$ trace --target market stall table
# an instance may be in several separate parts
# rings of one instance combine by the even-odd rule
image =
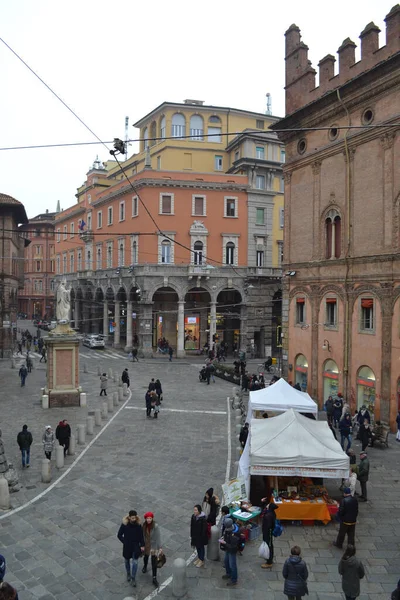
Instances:
[[[261,508],[257,508],[252,512],[243,511],[239,509],[240,510],[233,510],[231,511],[231,515],[237,520],[239,520],[247,523],[248,522],[257,517],[261,514]]]
[[[323,499],[318,499],[314,501],[288,500],[283,500],[280,502],[275,499],[270,499],[279,507],[276,511],[276,517],[281,520],[302,521],[312,521],[316,520],[321,521],[326,525],[331,519],[331,515],[328,509],[327,505]]]

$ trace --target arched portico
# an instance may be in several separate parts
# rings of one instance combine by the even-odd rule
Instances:
[[[203,288],[197,287],[189,289],[185,296],[184,307],[184,341],[183,343],[185,351],[199,352],[209,339],[210,324],[210,316],[211,296],[209,291]],[[180,332],[178,327],[178,336]],[[178,337],[178,343],[181,341]]]
[[[220,343],[224,341],[229,351],[231,351],[235,348],[239,349],[241,344],[240,334],[241,326],[241,319],[242,297],[239,291],[232,288],[221,290],[217,297],[217,304],[216,327],[215,338],[211,340]]]
[[[178,303],[183,307],[183,303],[179,302],[179,298],[177,292],[171,287],[160,287],[154,293],[152,297],[153,303],[153,348],[160,348],[168,343],[175,350],[177,350],[177,342],[178,338],[177,334],[178,326]],[[182,320],[182,330],[184,329]]]

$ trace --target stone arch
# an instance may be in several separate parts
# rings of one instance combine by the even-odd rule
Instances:
[[[115,297],[116,297],[116,301],[121,302],[126,302],[128,296],[126,288],[124,284],[122,284],[118,289],[118,290]]]
[[[105,297],[107,302],[109,302],[113,303],[115,300],[115,296],[116,296],[114,288],[110,283],[105,292]]]
[[[149,300],[152,301],[154,294],[160,289],[167,287],[171,288],[178,294],[179,301],[183,301],[185,295],[188,288],[187,287],[183,288],[177,284],[172,281],[172,283],[169,279],[166,283],[160,281],[147,290]]]
[[[166,282],[166,286],[158,286],[150,298],[153,303],[153,347],[165,349],[166,345],[165,340],[176,350],[177,344],[178,301],[180,301],[179,294],[172,285]],[[163,340],[162,344],[159,340]]]
[[[343,303],[344,301],[344,289],[339,286],[329,284],[320,289],[320,293],[321,299],[322,300],[324,296],[330,293],[335,294],[340,298]]]
[[[185,295],[184,316],[184,347],[185,351],[199,351],[209,341],[208,336],[210,328],[210,319],[211,293],[205,286],[200,283],[200,285],[194,285],[188,289]]]

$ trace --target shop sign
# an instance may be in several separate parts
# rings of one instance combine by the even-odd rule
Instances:
[[[362,385],[369,387],[375,387],[375,381],[373,380],[358,378],[357,380],[357,384]]]
[[[338,379],[338,374],[330,371],[324,371],[323,373],[323,377],[333,379]]]
[[[247,499],[245,480],[243,477],[239,477],[232,480],[225,484],[222,484],[222,488],[225,501],[226,504],[230,504],[242,500]]]
[[[3,328],[10,328],[11,322],[9,321],[3,321],[2,324]]]
[[[279,467],[259,465],[255,465],[250,468],[250,472],[253,476],[258,474],[275,476],[287,476],[312,477],[343,478],[348,477],[349,470],[325,469],[319,469],[311,467],[291,467],[285,466]]]
[[[304,373],[308,373],[307,372],[308,369],[306,367],[296,366],[295,369],[296,371]]]
[[[136,312],[132,312],[132,318],[135,319],[136,319],[137,315],[137,313]]]
[[[186,323],[189,324],[196,324],[197,322],[197,317],[188,317],[190,316],[186,317]]]

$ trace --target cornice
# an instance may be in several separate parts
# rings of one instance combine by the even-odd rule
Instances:
[[[63,215],[63,213],[59,213],[60,217],[56,216],[54,223],[54,227],[58,226],[56,225],[75,216],[86,211],[86,208],[83,206],[79,206],[79,207],[67,214]]]
[[[285,263],[284,267],[287,270],[323,268],[326,267],[340,267],[345,266],[347,261],[351,264],[362,264],[394,262],[398,261],[400,265],[400,252],[387,254],[357,257],[354,257],[331,260],[325,260],[299,263],[295,262]],[[382,279],[387,279],[386,274],[382,274]],[[379,280],[379,275],[375,274],[373,277]],[[321,280],[325,280],[327,277],[321,277]]]

